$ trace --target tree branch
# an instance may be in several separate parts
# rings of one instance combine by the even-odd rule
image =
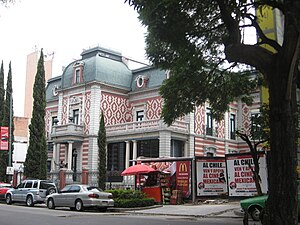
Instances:
[[[225,50],[226,58],[229,62],[235,62],[244,63],[257,68],[264,76],[268,82],[268,80],[267,74],[269,74],[272,67],[273,57],[274,53],[273,53],[266,49],[259,46],[248,45],[242,44],[233,44],[225,46]]]
[[[252,25],[256,30],[259,37],[262,41],[259,43],[263,44],[264,43],[269,45],[274,48],[277,52],[281,50],[282,47],[278,44],[278,42],[269,38],[265,35],[263,31],[259,25],[256,20],[256,17],[253,18],[253,15],[249,14],[244,14],[244,17],[250,20]]]

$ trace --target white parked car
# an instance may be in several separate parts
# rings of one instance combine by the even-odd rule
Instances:
[[[93,207],[97,208],[101,211],[106,211],[108,207],[114,207],[114,202],[112,194],[104,192],[100,189],[98,187],[80,184],[73,184],[65,186],[60,192],[52,194],[47,196],[46,201],[47,207],[50,209],[54,209],[57,207],[70,207],[71,210],[75,210],[80,211],[84,210],[85,208],[89,208]]]

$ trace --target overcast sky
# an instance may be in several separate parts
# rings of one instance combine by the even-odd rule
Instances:
[[[83,49],[98,45],[118,51],[119,51],[125,56],[145,62],[145,49],[144,38],[146,30],[141,24],[137,18],[138,14],[128,4],[124,4],[124,0],[17,0],[16,4],[8,8],[0,7],[0,27],[1,31],[0,44],[0,60],[4,61],[5,75],[7,77],[9,61],[12,61],[12,66],[14,101],[14,116],[23,116],[26,69],[26,57],[37,48],[39,49],[44,48],[44,54],[54,52],[53,77],[61,75],[61,68],[67,65],[75,59],[79,59]]]

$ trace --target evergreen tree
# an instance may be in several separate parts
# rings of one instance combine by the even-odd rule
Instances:
[[[6,94],[4,102],[2,125],[2,126],[9,127],[11,134],[10,133],[11,136],[9,142],[9,148],[11,152],[9,156],[9,151],[6,151],[5,159],[8,167],[13,165],[8,165],[9,161],[9,157],[11,157],[11,163],[12,161],[12,156],[14,147],[13,145],[14,141],[14,137],[13,133],[14,133],[13,113],[13,99],[12,92],[13,94],[12,83],[12,76],[11,61],[9,64],[9,70],[7,78],[6,87]]]
[[[102,111],[101,117],[98,134],[98,140],[97,138],[98,146],[98,170],[99,174],[98,179],[98,186],[103,190],[105,190],[106,178],[106,137],[106,131],[105,127],[104,118],[103,112]]]
[[[0,115],[1,119],[0,122],[0,126],[2,126],[2,119],[4,111],[4,96],[5,92],[4,87],[4,73],[3,60],[1,64],[0,75]],[[7,158],[7,151],[3,150],[0,150],[0,181],[4,181],[6,180],[6,176]]]
[[[38,63],[37,68],[37,72],[35,77],[35,81],[33,89],[33,107],[31,123],[29,126],[30,137],[29,140],[29,145],[24,166],[24,176],[41,179],[46,179],[47,175],[47,148],[45,132],[45,111],[46,101],[45,84],[45,80],[44,59],[43,50],[41,50],[41,54]]]
[[[4,71],[3,60],[1,64],[0,75],[0,113],[1,117],[3,117],[4,107],[4,98],[5,94],[4,83]]]

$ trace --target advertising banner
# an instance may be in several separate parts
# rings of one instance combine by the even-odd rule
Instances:
[[[253,174],[251,170],[254,170],[254,165],[252,156],[249,154],[234,154],[232,155],[226,155],[227,170],[228,178],[229,192],[229,196],[252,196],[257,194],[254,178],[253,180]],[[266,155],[262,152],[259,159],[260,170],[261,184],[262,192],[265,193],[267,192],[267,174],[266,159]]]
[[[197,196],[216,196],[224,194],[227,194],[227,187],[226,176],[227,178],[226,169],[226,165],[225,158],[203,158],[201,159],[196,159],[197,183]]]
[[[9,131],[8,127],[1,127],[0,132],[1,137],[0,142],[0,150],[8,150],[9,144]]]
[[[192,190],[191,189],[191,160],[174,160],[170,158],[169,160],[161,160],[154,162],[156,161],[141,160],[144,164],[148,165],[156,170],[161,172],[161,177],[168,177],[167,179],[163,178],[163,187],[172,190],[181,190],[182,192],[182,197],[185,198],[189,198],[191,195]]]
[[[182,193],[183,197],[188,197],[190,194],[190,180],[191,162],[189,161],[177,161],[176,164],[176,181],[177,185],[176,185],[178,190],[182,190]]]

